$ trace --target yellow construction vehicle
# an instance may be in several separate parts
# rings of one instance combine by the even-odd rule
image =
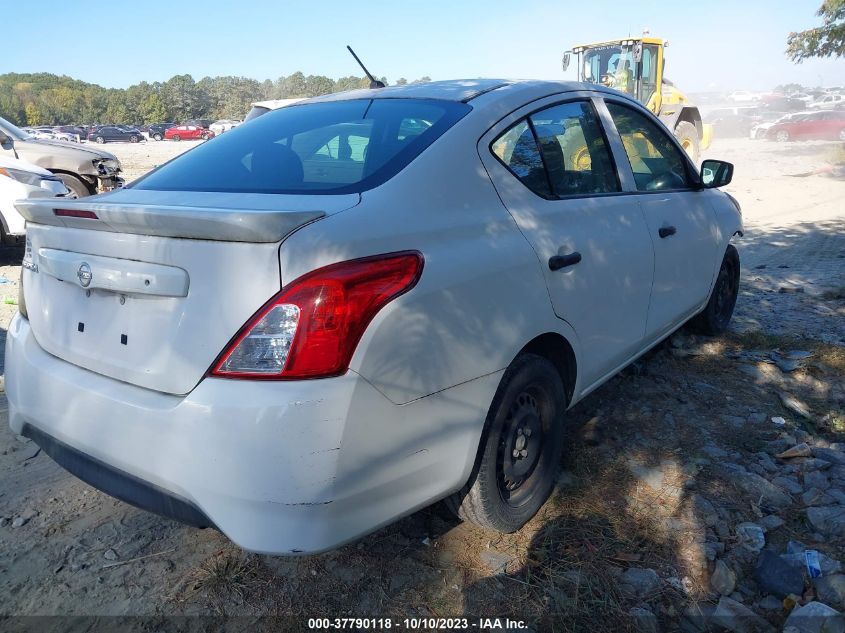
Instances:
[[[671,130],[694,161],[698,161],[701,149],[705,149],[709,146],[712,134],[712,126],[703,124],[699,109],[664,75],[665,65],[665,48],[669,45],[666,40],[645,36],[638,38],[628,38],[578,46],[563,54],[563,70],[567,69],[572,55],[576,56],[579,81],[596,83],[621,91],[638,100],[659,117],[662,122]]]

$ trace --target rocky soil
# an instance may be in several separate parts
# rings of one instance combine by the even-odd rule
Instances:
[[[738,140],[715,145],[710,155],[735,161],[738,175],[730,190],[742,203],[748,231],[738,243],[744,270],[735,323],[727,336],[707,340],[681,331],[574,407],[569,414],[572,430],[563,471],[554,496],[531,523],[515,535],[492,534],[456,521],[438,504],[327,555],[289,559],[242,553],[217,532],[195,530],[138,510],[99,493],[65,473],[32,444],[7,430],[5,399],[0,399],[0,615],[134,615],[140,630],[171,630],[174,615],[276,616],[267,629],[307,630],[307,617],[338,616],[513,617],[535,631],[776,631],[797,632],[845,631],[845,277],[845,183],[820,176],[790,177],[823,166],[832,144],[779,145]],[[0,251],[0,294],[16,297],[20,250]],[[141,170],[145,151],[165,152],[153,145],[126,146]],[[16,307],[0,304],[7,321]]]

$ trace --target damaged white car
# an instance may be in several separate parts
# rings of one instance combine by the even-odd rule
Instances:
[[[516,531],[537,512],[552,491],[561,459],[568,408],[691,319],[703,333],[726,329],[738,294],[739,258],[730,241],[742,229],[738,203],[715,188],[731,181],[731,164],[705,160],[699,173],[670,132],[644,107],[620,93],[594,85],[543,81],[465,80],[346,92],[296,103],[267,113],[169,162],[124,189],[81,201],[23,201],[17,206],[29,222],[21,310],[9,326],[6,348],[6,386],[12,430],[33,440],[70,472],[120,499],[197,526],[214,526],[247,550],[284,554],[327,551],[443,498],[460,516],[493,530]]]

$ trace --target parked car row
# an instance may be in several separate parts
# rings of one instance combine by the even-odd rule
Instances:
[[[750,139],[766,139],[782,142],[798,140],[838,140],[845,141],[845,111],[835,110],[831,111],[824,110],[820,111],[808,111],[788,114],[774,121],[760,123],[752,127],[749,133]]]
[[[104,126],[99,126],[90,131],[87,137],[88,141],[93,141],[102,144],[107,142],[126,141],[133,143],[137,143],[144,139],[142,132],[136,128],[122,125]]]
[[[112,154],[90,146],[59,142],[53,139],[37,138],[0,117],[0,156],[23,160],[48,170],[62,180],[70,191],[72,197],[82,197],[111,190],[122,186],[121,165],[118,159]]]
[[[40,126],[38,127],[26,127],[22,129],[35,138],[46,140],[58,140],[70,142],[79,142],[81,139],[80,134],[71,126],[58,126],[54,127]]]

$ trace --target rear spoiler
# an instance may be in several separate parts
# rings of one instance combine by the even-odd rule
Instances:
[[[325,216],[325,211],[241,210],[201,206],[148,205],[48,198],[16,201],[15,206],[24,218],[31,223],[119,233],[218,241],[263,243],[277,242],[299,227]]]

